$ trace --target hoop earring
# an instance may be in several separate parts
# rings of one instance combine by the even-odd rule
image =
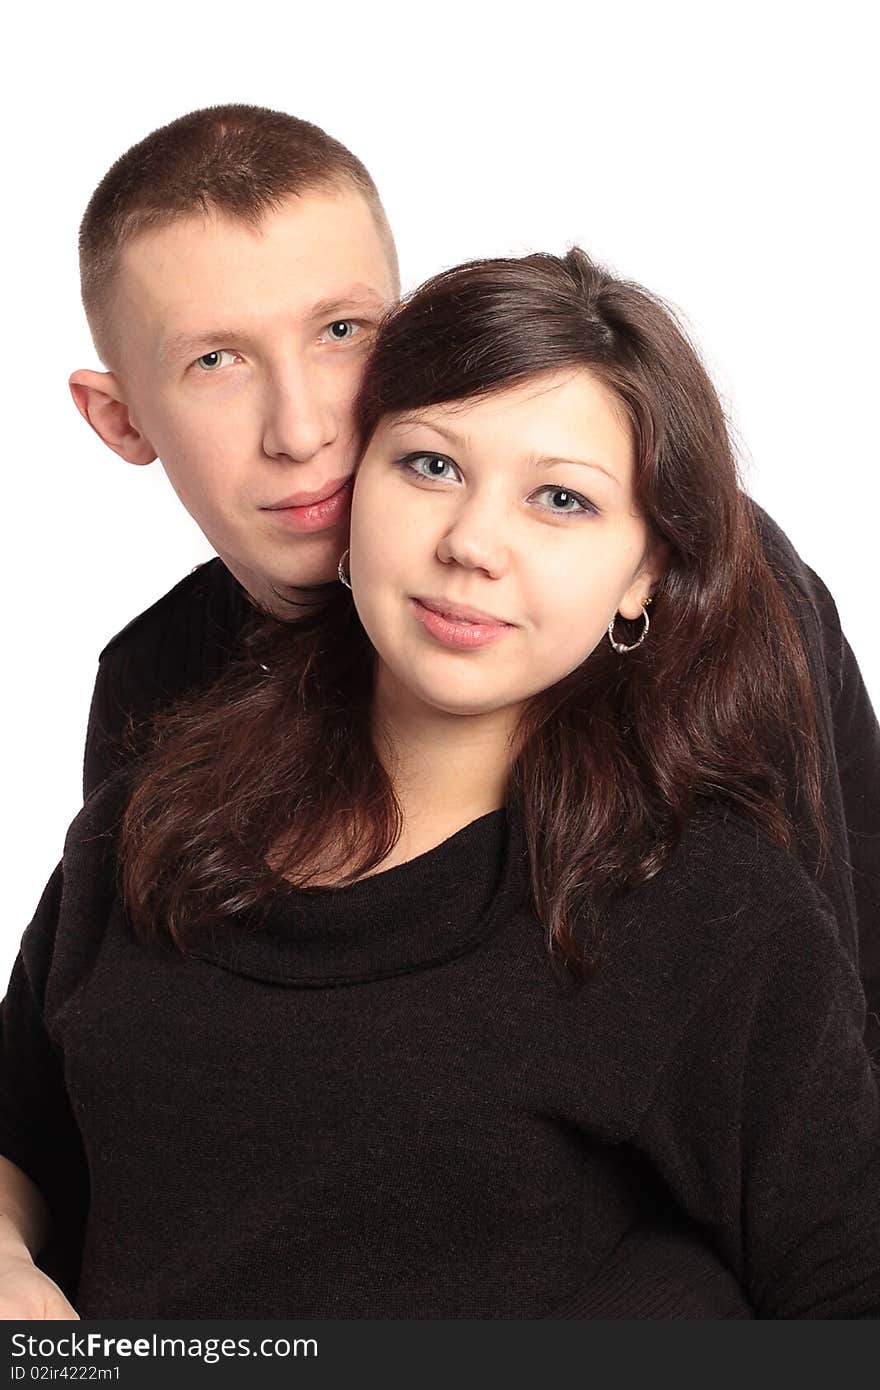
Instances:
[[[628,645],[618,643],[613,636],[613,630],[616,617],[612,618],[607,630],[609,640],[613,649],[620,654],[629,652],[641,645],[648,633],[650,624],[647,607],[653,600],[649,597],[642,600],[643,607],[642,614],[644,621],[643,632],[635,643]]]
[[[339,561],[337,571],[340,582],[351,590],[351,585],[349,577],[345,572],[344,563],[350,552],[350,549],[346,549]]]

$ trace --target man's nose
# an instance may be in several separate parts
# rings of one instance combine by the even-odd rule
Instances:
[[[502,576],[508,566],[510,541],[510,518],[505,516],[504,508],[490,498],[479,499],[474,497],[460,502],[437,547],[437,558],[444,564],[455,563],[470,569],[480,569],[493,578]]]
[[[277,374],[267,384],[263,436],[263,450],[268,457],[306,462],[336,439],[338,431],[337,413],[326,393],[319,372],[293,363]]]

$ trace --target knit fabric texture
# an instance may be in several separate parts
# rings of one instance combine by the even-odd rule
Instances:
[[[83,809],[23,944],[3,1008],[0,1150],[31,1175],[63,1223],[89,1189],[76,1308],[82,1317],[530,1318],[596,1316],[625,1302],[628,1317],[654,1316],[663,1273],[627,1284],[613,1253],[647,1222],[665,1227],[674,1277],[676,1239],[697,1230],[760,1318],[874,1317],[880,1314],[880,1125],[877,1079],[863,1045],[864,999],[827,902],[792,857],[720,807],[703,806],[666,869],[607,911],[608,963],[581,987],[550,964],[542,929],[530,909],[523,832],[515,811],[483,816],[425,855],[343,889],[279,892],[262,931],[236,919],[206,933],[188,953],[135,941],[116,895],[112,834],[125,798],[124,777],[110,779]]]

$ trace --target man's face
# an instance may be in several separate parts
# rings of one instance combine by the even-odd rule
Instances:
[[[348,538],[350,479],[355,461],[352,407],[377,322],[396,297],[395,270],[369,207],[359,192],[315,191],[291,199],[254,229],[221,216],[188,218],[135,236],[123,249],[112,322],[120,358],[115,371],[133,424],[158,455],[181,501],[231,571],[258,600],[270,601],[272,588],[289,592],[331,580]]]

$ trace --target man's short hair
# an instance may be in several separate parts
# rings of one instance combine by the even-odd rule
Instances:
[[[351,186],[362,194],[370,207],[387,250],[395,282],[399,275],[393,238],[375,185],[364,165],[347,149],[317,126],[286,113],[250,105],[236,104],[210,107],[191,112],[152,132],[125,152],[109,169],[90,199],[80,227],[79,244],[82,299],[96,349],[105,364],[113,358],[112,289],[121,247],[138,232],[196,214],[221,214],[255,226],[286,199],[305,192]]]

